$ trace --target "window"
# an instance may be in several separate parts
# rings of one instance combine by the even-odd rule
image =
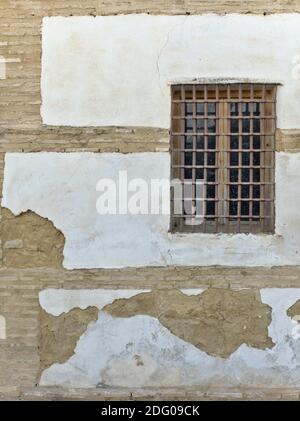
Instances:
[[[171,159],[172,180],[180,180],[180,188],[175,188],[173,184],[171,193],[172,207],[171,232],[236,233],[274,233],[274,214],[275,182],[274,178],[276,114],[276,86],[268,84],[241,84],[212,85],[192,84],[172,86]]]

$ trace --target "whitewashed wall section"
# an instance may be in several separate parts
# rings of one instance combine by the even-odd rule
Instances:
[[[283,128],[300,128],[300,79],[299,62],[300,16],[296,14],[279,14],[267,16],[226,15],[226,16],[208,15],[196,16],[158,16],[138,15],[95,17],[58,17],[44,18],[42,29],[42,115],[43,123],[57,125],[88,126],[110,125],[141,126],[168,128],[170,123],[170,82],[188,80],[195,78],[232,78],[280,82],[284,85],[279,88],[278,103],[278,127]]]
[[[276,154],[276,235],[255,235],[237,234],[233,235],[193,234],[172,234],[168,232],[170,219],[170,215],[98,215],[96,205],[99,194],[95,189],[99,179],[109,177],[118,183],[119,171],[128,170],[128,180],[140,177],[150,184],[151,179],[170,179],[170,158],[168,153],[139,153],[131,154],[105,153],[101,154],[85,153],[6,153],[5,164],[2,206],[9,208],[16,216],[30,209],[50,221],[65,235],[64,260],[64,267],[68,269],[89,268],[114,268],[147,266],[192,265],[268,266],[300,264],[300,219],[299,215],[300,203],[299,187],[300,183],[300,153],[287,154],[282,152]],[[170,199],[167,193],[162,200],[168,208]]]
[[[232,387],[300,387],[300,359],[299,324],[287,315],[287,311],[300,297],[300,289],[273,289],[260,290],[262,302],[272,307],[272,321],[268,328],[269,336],[273,339],[274,347],[267,349],[257,349],[243,344],[228,358],[213,357],[174,335],[155,318],[145,315],[140,315],[127,318],[113,317],[101,311],[104,303],[111,302],[121,296],[117,291],[98,290],[98,297],[102,296],[101,302],[96,303],[92,293],[82,290],[77,291],[77,296],[81,295],[82,304],[84,308],[95,304],[100,310],[98,320],[89,324],[85,332],[78,341],[73,355],[64,364],[55,363],[42,372],[40,384],[44,386],[81,387],[86,388],[99,386],[114,387],[177,387],[194,386],[227,388]],[[70,300],[75,307],[74,291],[63,291],[66,306],[61,305],[62,290],[48,290],[40,292],[40,303],[44,310],[50,314],[57,315],[57,298],[61,303],[58,310],[68,311]],[[124,296],[133,296],[140,291],[128,291]],[[136,355],[140,358],[143,364],[136,364]],[[68,293],[70,298],[68,303]]]

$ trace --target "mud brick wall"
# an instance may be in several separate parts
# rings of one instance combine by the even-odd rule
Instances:
[[[85,289],[94,288],[180,288],[211,287],[235,289],[247,287],[255,290],[265,287],[300,287],[300,268],[224,268],[220,267],[204,268],[145,268],[139,269],[66,271],[61,267],[63,237],[49,221],[43,221],[35,214],[24,214],[16,219],[5,209],[0,216],[0,314],[6,318],[6,339],[0,339],[0,396],[36,398],[64,396],[59,392],[32,392],[38,382],[40,373],[39,336],[39,320],[40,308],[38,300],[39,291],[46,288]],[[66,0],[0,0],[0,53],[7,61],[7,78],[0,81],[0,186],[3,178],[4,156],[6,152],[52,151],[135,152],[169,150],[168,130],[141,128],[90,128],[48,127],[42,124],[40,114],[41,99],[40,86],[41,64],[41,25],[43,16],[102,15],[137,13],[164,14],[241,13],[263,14],[300,12],[300,0],[260,1],[220,1],[156,0],[152,1]],[[296,130],[278,131],[278,150],[300,151],[300,131]],[[202,393],[185,391],[187,397],[200,397]],[[80,390],[75,395],[82,398],[91,396]],[[290,396],[298,400],[299,394],[293,392]],[[273,396],[282,398],[282,392],[278,391]],[[174,397],[176,392],[169,390],[169,397]],[[243,395],[232,395],[238,398]]]

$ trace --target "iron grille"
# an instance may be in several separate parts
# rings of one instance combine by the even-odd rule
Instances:
[[[181,189],[172,188],[171,196],[172,206],[171,231],[175,232],[234,233],[274,233],[275,170],[276,92],[276,85],[266,84],[241,84],[212,85],[192,84],[172,86],[171,159],[172,180],[180,180]]]

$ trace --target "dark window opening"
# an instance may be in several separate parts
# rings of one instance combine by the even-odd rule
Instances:
[[[172,187],[172,209],[171,228],[172,232],[237,233],[274,233],[274,218],[275,182],[274,177],[275,155],[276,105],[276,86],[269,84],[229,84],[225,85],[172,85],[172,118],[171,131],[172,179],[179,179],[183,186],[180,198],[176,197]],[[182,202],[181,212],[174,212],[174,203],[178,200]]]

